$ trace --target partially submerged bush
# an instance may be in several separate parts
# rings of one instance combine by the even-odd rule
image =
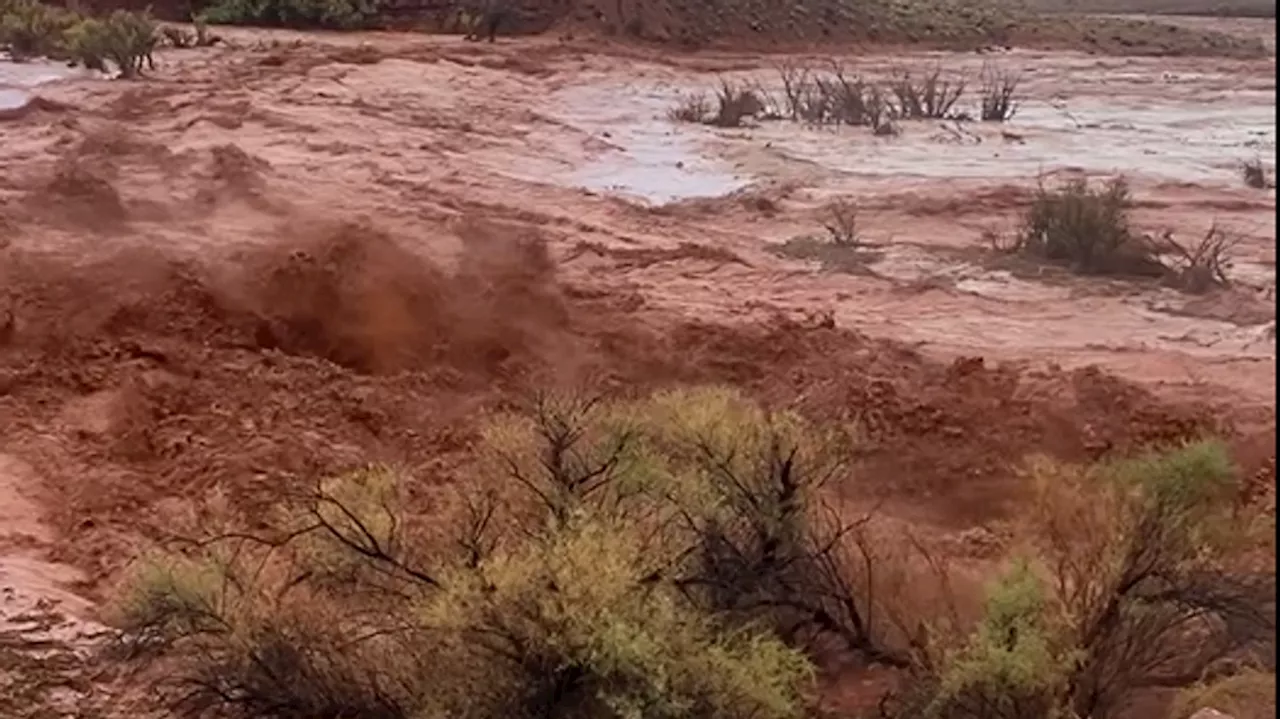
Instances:
[[[982,121],[997,122],[1006,122],[1012,119],[1018,110],[1018,105],[1015,96],[1021,78],[1016,74],[989,65],[984,67],[981,78],[982,86],[982,104],[979,117]]]
[[[668,118],[674,122],[691,123],[703,123],[707,121],[711,114],[710,104],[705,94],[695,92],[680,99],[679,103],[668,111]]]
[[[964,93],[966,86],[964,78],[949,79],[943,76],[942,66],[938,65],[915,76],[909,71],[899,70],[891,82],[890,88],[897,100],[897,114],[904,119],[948,119],[954,116],[954,107]]]
[[[1168,238],[1168,247],[1176,254],[1168,266],[1167,281],[1174,286],[1189,293],[1201,293],[1231,284],[1224,271],[1229,267],[1232,252],[1240,240],[1214,223],[1201,238],[1192,245],[1186,246],[1173,239],[1172,234]]]
[[[1100,188],[1090,186],[1086,179],[1075,177],[1053,190],[1040,185],[1029,208],[1022,214],[1021,225],[1010,241],[992,230],[984,231],[984,237],[996,251],[1022,254],[1051,262],[1067,264],[1075,271],[1084,274],[1161,278],[1169,285],[1190,293],[1201,293],[1230,284],[1226,272],[1239,237],[1214,224],[1196,243],[1183,244],[1167,230],[1160,241],[1136,231],[1130,223],[1131,196],[1124,178],[1114,178]]]
[[[827,231],[831,242],[836,246],[850,248],[859,248],[865,244],[865,239],[861,230],[859,219],[860,212],[857,204],[853,201],[842,198],[830,204],[827,211],[828,221],[824,223],[824,227]]]
[[[208,47],[220,42],[222,38],[209,34],[208,25],[202,18],[195,18],[193,24],[193,30],[189,31],[182,27],[167,25],[161,28],[161,34],[171,47],[178,48]]]
[[[148,13],[117,10],[102,19],[90,18],[82,21],[67,32],[67,48],[70,56],[92,70],[107,71],[107,61],[114,64],[122,78],[133,78],[140,74],[145,64],[153,64],[152,55],[159,41],[159,27]]]
[[[832,125],[867,126],[880,133],[900,115],[884,90],[879,86],[847,73],[841,63],[833,62],[829,72],[825,74],[785,63],[778,67],[785,105],[780,115],[811,125]]]
[[[1265,166],[1260,158],[1255,158],[1244,163],[1242,167],[1242,174],[1245,184],[1250,187],[1257,189],[1268,189],[1274,186],[1273,182],[1269,177]]]
[[[373,27],[379,24],[380,0],[216,0],[200,13],[199,19],[210,24],[245,25],[307,29],[353,29]]]
[[[707,120],[708,123],[718,127],[732,128],[741,126],[743,120],[757,115],[766,108],[758,92],[754,88],[744,84],[735,84],[722,80],[716,96],[717,108],[715,114]]]
[[[1111,179],[1101,189],[1090,186],[1086,179],[1073,178],[1054,190],[1040,185],[1022,221],[1014,242],[1008,249],[1050,261],[1070,264],[1075,271],[1086,274],[1112,274],[1160,277],[1165,271],[1154,244],[1134,230],[1130,223],[1131,198],[1127,182],[1122,178]]]

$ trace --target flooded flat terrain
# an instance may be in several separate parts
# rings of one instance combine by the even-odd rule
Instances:
[[[426,516],[462,505],[452,491],[471,480],[481,423],[550,386],[630,391],[701,383],[741,388],[753,398],[876,425],[865,468],[896,520],[940,538],[989,526],[1023,477],[1015,463],[1049,446],[1075,459],[1230,425],[1250,469],[1274,465],[1276,190],[1246,185],[1243,164],[1257,160],[1275,177],[1275,59],[1125,58],[1058,52],[756,56],[709,51],[686,55],[544,37],[471,44],[455,37],[365,33],[330,35],[228,29],[219,47],[158,50],[157,68],[134,82],[83,76],[53,64],[0,65],[0,618],[23,642],[78,641],[140,549],[193,536],[227,517],[266,518],[306,481],[377,461],[421,477],[407,499]],[[780,62],[843,68],[871,82],[937,66],[969,83],[957,110],[977,112],[979,76],[988,62],[1021,77],[1012,122],[904,121],[897,136],[758,118],[732,130],[673,121],[670,110],[691,93],[713,94],[721,81],[750,82],[777,96]],[[999,251],[1041,186],[1079,177],[1129,179],[1134,226],[1154,238],[1192,242],[1216,227],[1231,238],[1224,286],[1190,295],[1153,278],[1086,277]],[[27,616],[50,608],[73,616],[54,637]],[[855,209],[848,236],[834,241],[832,202]],[[116,705],[106,717],[153,716]]]

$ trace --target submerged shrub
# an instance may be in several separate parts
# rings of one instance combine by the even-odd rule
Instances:
[[[1154,245],[1131,228],[1130,213],[1132,203],[1128,185],[1123,178],[1111,179],[1101,189],[1090,186],[1086,179],[1073,178],[1054,190],[1040,185],[1023,217],[1016,241],[1011,249],[1050,261],[1070,264],[1075,271],[1086,274],[1118,274],[1160,277],[1165,271]]]
[[[991,122],[1006,122],[1012,119],[1018,110],[1018,104],[1015,97],[1021,78],[1016,74],[1000,70],[991,65],[983,68],[982,79],[982,103],[980,111],[981,120]]]
[[[159,27],[148,13],[116,10],[104,18],[91,18],[83,20],[67,31],[67,49],[70,56],[88,68],[103,71],[108,69],[108,62],[114,65],[122,78],[131,78],[140,74],[145,64],[152,62],[152,54],[160,40]]]

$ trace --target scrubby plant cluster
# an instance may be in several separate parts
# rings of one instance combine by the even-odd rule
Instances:
[[[1137,692],[1156,683],[1193,687],[1212,664],[1274,655],[1274,571],[1242,569],[1236,558],[1273,534],[1231,511],[1234,476],[1219,444],[1201,443],[1131,461],[1086,468],[1039,462],[1029,471],[1034,493],[1019,551],[991,591],[984,613],[971,621],[913,601],[942,570],[927,554],[923,575],[901,557],[920,544],[882,534],[870,515],[848,519],[825,503],[829,482],[848,482],[858,435],[851,428],[814,426],[793,413],[766,410],[730,390],[671,391],[635,401],[599,402],[544,398],[527,413],[496,417],[486,432],[478,484],[457,500],[456,522],[445,528],[405,510],[413,480],[389,469],[368,469],[321,482],[272,517],[256,519],[268,532],[229,531],[148,557],[120,597],[114,617],[131,656],[165,667],[161,685],[183,716],[309,717],[803,717],[813,712],[814,648],[835,646],[901,672],[908,680],[881,704],[882,715],[914,719],[1111,717]]]
[[[1098,186],[1083,178],[1071,178],[1052,188],[1040,183],[1015,232],[1010,238],[991,233],[988,239],[998,251],[1022,255],[1053,263],[1064,264],[1080,274],[1159,278],[1174,287],[1192,293],[1201,293],[1230,284],[1226,273],[1238,237],[1215,224],[1198,240],[1189,244],[1177,240],[1170,230],[1157,239],[1137,231],[1130,220],[1133,203],[1128,184],[1123,177],[1116,177]]]
[[[1246,185],[1255,189],[1272,189],[1275,185],[1274,180],[1270,177],[1267,169],[1263,162],[1260,158],[1254,158],[1243,163],[1241,169],[1242,177]]]
[[[896,122],[904,120],[969,120],[973,115],[957,108],[968,86],[963,75],[945,73],[939,64],[917,71],[899,68],[885,83],[867,80],[850,71],[838,61],[832,61],[827,68],[817,69],[783,61],[777,68],[779,92],[771,92],[761,83],[752,81],[730,82],[722,79],[716,107],[712,108],[704,95],[692,95],[682,99],[668,115],[675,121],[704,123],[724,127],[737,127],[747,118],[766,120],[786,119],[812,126],[845,126],[868,127],[880,135],[896,134]],[[980,119],[985,121],[1002,122],[1012,119],[1018,108],[1017,93],[1020,79],[1017,74],[989,65],[982,72]]]
[[[199,16],[202,21],[213,24],[295,28],[304,29],[313,28],[320,29],[349,30],[374,27],[380,24],[379,15],[381,4],[379,0],[216,0],[204,8]]]
[[[70,61],[95,70],[106,71],[113,67],[122,77],[129,78],[139,75],[145,64],[153,63],[152,54],[161,39],[159,27],[148,12],[117,10],[101,17],[86,16],[72,10],[45,5],[37,0],[0,0],[0,46],[6,50],[12,60],[21,61],[36,57],[46,57]]]

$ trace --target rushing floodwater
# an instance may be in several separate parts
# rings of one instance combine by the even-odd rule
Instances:
[[[608,137],[615,150],[598,154],[585,164],[554,176],[558,183],[611,192],[659,203],[682,198],[719,195],[788,169],[812,175],[935,179],[950,178],[1029,178],[1047,170],[1071,168],[1102,174],[1122,172],[1181,182],[1238,184],[1240,163],[1250,159],[1275,157],[1276,113],[1274,81],[1237,82],[1227,73],[1168,73],[1154,60],[1132,60],[1117,69],[1084,57],[1040,57],[1027,60],[1030,93],[1011,123],[906,122],[901,137],[875,138],[864,128],[808,129],[789,122],[766,122],[750,128],[722,129],[672,123],[666,116],[681,92],[715,87],[713,76],[689,82],[683,89],[661,81],[571,87],[556,94],[556,119],[591,135]],[[972,112],[977,99],[972,90],[960,106]],[[771,82],[768,73],[754,79]]]

